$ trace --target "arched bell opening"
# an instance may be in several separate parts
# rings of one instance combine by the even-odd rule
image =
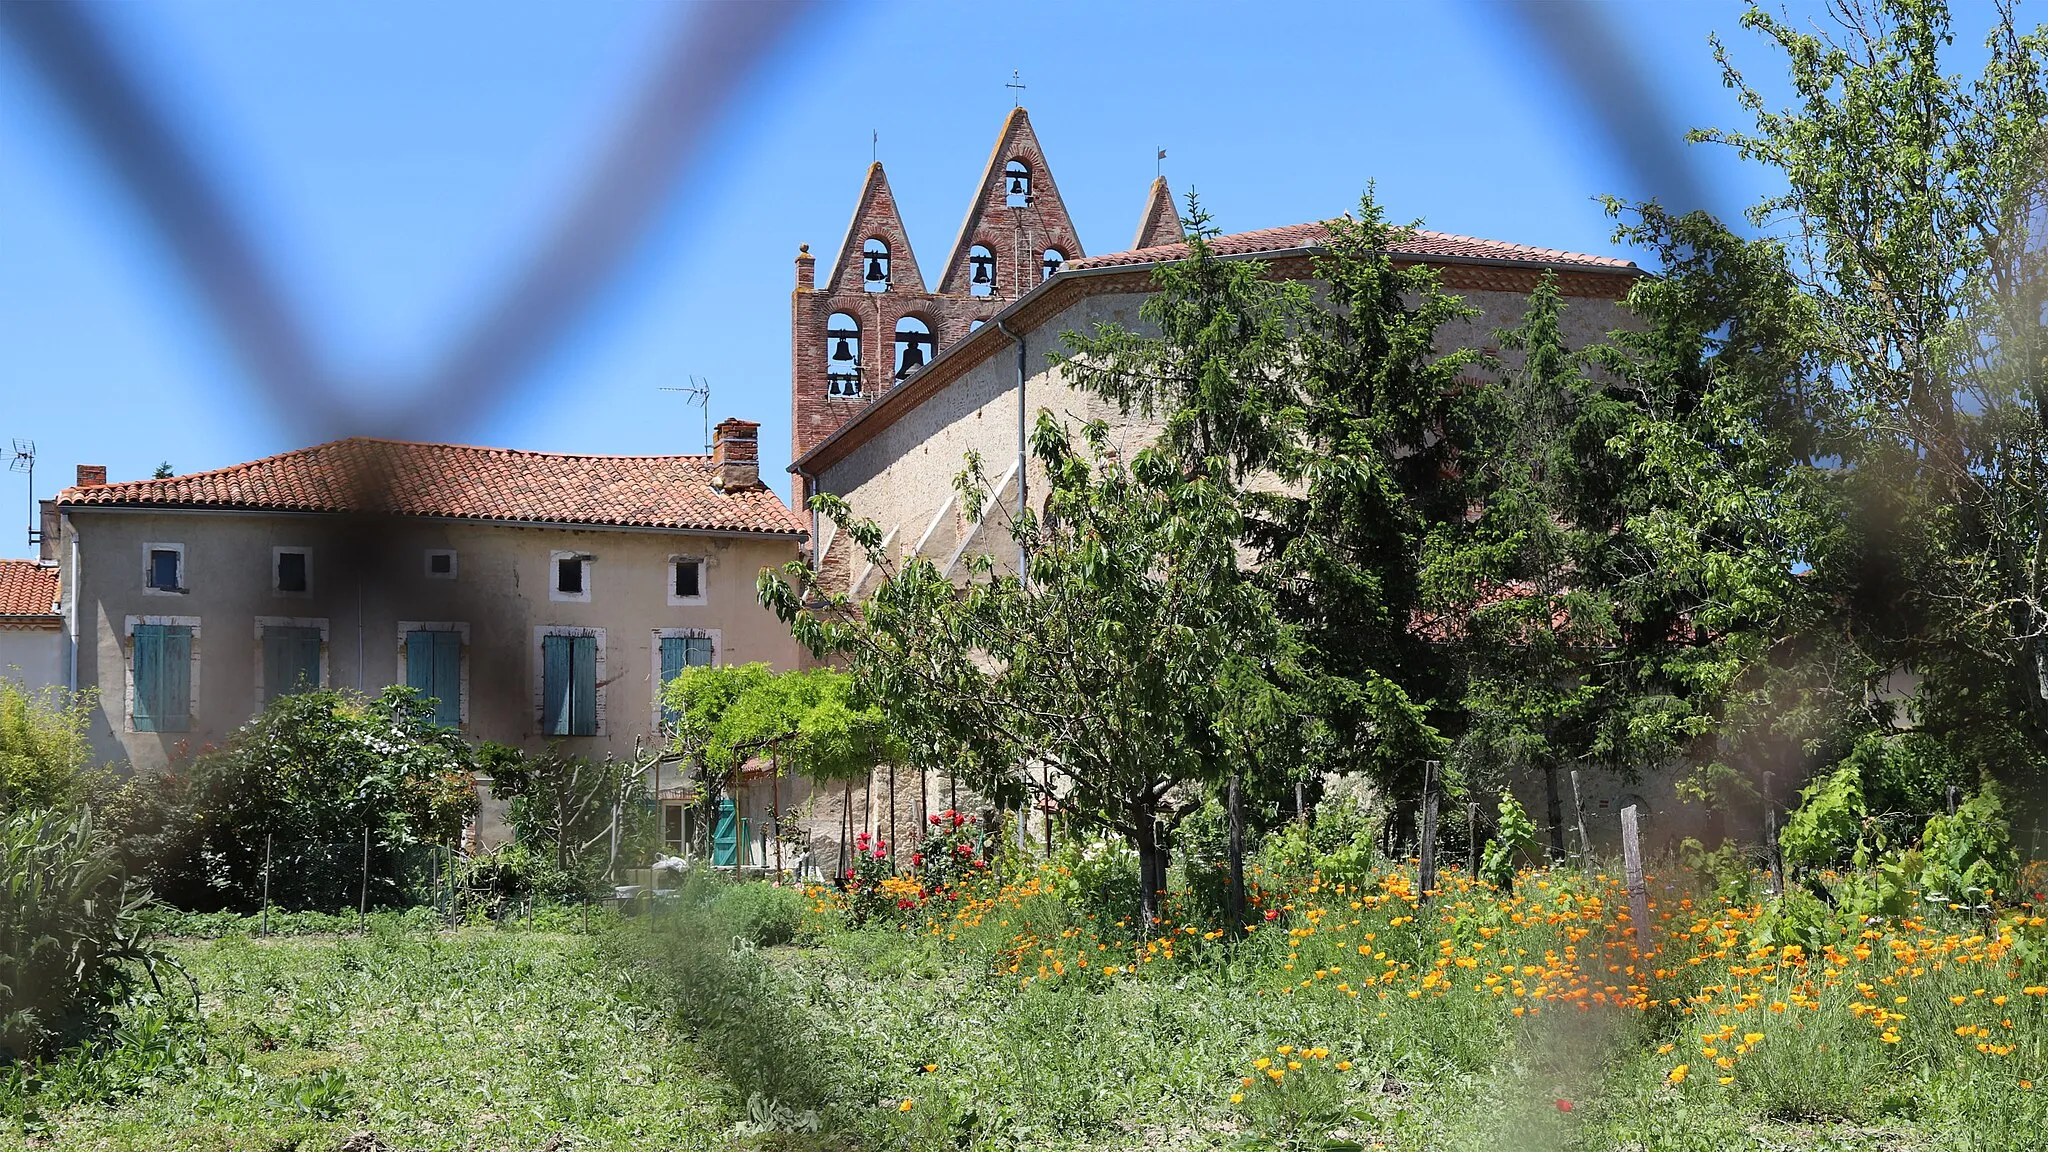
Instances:
[[[1065,254],[1057,248],[1048,248],[1043,251],[1041,264],[1042,280],[1049,279],[1060,271],[1066,260]]]
[[[996,256],[987,245],[977,244],[970,248],[969,263],[970,268],[969,289],[971,296],[986,297],[994,294],[996,279]]]
[[[937,350],[930,325],[916,316],[905,316],[897,322],[895,343],[896,359],[895,379],[900,381],[928,363]]]
[[[1028,164],[1021,158],[1011,160],[1006,164],[1003,177],[1006,193],[1006,205],[1013,207],[1027,206],[1031,201],[1032,191],[1032,173]]]
[[[826,375],[829,397],[858,397],[861,393],[861,334],[858,321],[851,314],[836,312],[828,318],[826,333]]]
[[[878,238],[870,238],[863,244],[862,257],[863,268],[862,285],[865,290],[871,292],[884,292],[890,287],[890,249],[886,242]]]

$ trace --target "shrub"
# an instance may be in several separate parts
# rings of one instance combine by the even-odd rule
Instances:
[[[88,811],[22,810],[0,819],[0,1061],[33,1057],[84,1038],[109,1023],[111,1010],[132,992],[136,963],[152,972],[157,957],[140,943],[144,930],[138,915],[147,895],[127,888],[117,856],[104,833],[95,829]]]
[[[1504,892],[1512,894],[1518,865],[1533,854],[1537,840],[1537,829],[1525,809],[1512,794],[1504,793],[1499,806],[1496,835],[1486,843],[1480,863],[1480,878]]]
[[[92,697],[89,693],[76,693],[54,686],[32,692],[16,681],[0,678],[0,814],[31,808],[60,808],[80,798],[86,787],[90,748],[87,726]]]
[[[427,848],[454,841],[476,808],[473,754],[457,732],[434,725],[432,708],[413,689],[393,686],[374,698],[327,690],[280,697],[221,747],[205,750],[182,770],[137,776],[126,783],[109,806],[107,823],[121,844],[126,864],[162,899],[186,910],[257,909],[262,899],[266,833],[272,837],[271,900],[277,907],[331,910],[355,907],[361,896],[364,831],[371,840],[369,898],[373,905],[407,904],[426,870]]]
[[[717,912],[737,937],[763,947],[786,945],[795,942],[810,904],[798,889],[762,882],[737,883],[717,898]]]
[[[485,744],[478,752],[479,763],[490,776],[493,796],[506,800],[517,846],[502,860],[534,895],[548,900],[585,901],[609,894],[614,831],[620,860],[649,860],[659,847],[653,807],[647,800],[643,766],[634,761],[600,762],[551,750],[534,755],[500,744]]]
[[[1989,783],[1957,807],[1953,815],[1938,814],[1927,821],[1921,844],[1923,871],[1920,880],[1931,891],[1943,892],[1951,901],[1970,904],[1989,903],[1989,893],[2010,894],[2019,868],[2019,857],[2012,840],[1997,786]]]

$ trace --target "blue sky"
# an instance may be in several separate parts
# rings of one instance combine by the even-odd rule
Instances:
[[[1492,8],[1456,5],[1095,3],[838,5],[822,9],[737,98],[691,178],[565,342],[494,409],[458,414],[459,440],[558,451],[651,453],[700,450],[700,415],[664,387],[709,378],[713,413],[762,421],[764,469],[787,464],[788,296],[799,242],[828,257],[845,231],[874,133],[923,266],[942,261],[1011,98],[1013,67],[1082,240],[1092,254],[1128,246],[1160,146],[1176,193],[1195,187],[1226,231],[1294,223],[1342,212],[1372,180],[1393,216],[1456,232],[1589,252],[1616,253],[1595,195],[1646,193],[1521,32]],[[640,3],[257,4],[246,0],[119,5],[101,14],[165,108],[219,174],[335,375],[365,390],[403,388],[519,260],[648,66],[677,9]],[[306,431],[247,380],[143,218],[9,43],[0,42],[0,435],[38,442],[38,495],[56,492],[80,461],[106,464],[114,480],[144,477],[161,459],[193,472],[301,446]],[[1773,71],[1763,45],[1738,28],[1734,3],[1601,6],[1678,126],[1738,120],[1705,41],[1718,28],[1758,74]],[[1699,158],[1710,199],[1729,211],[1755,198],[1759,177],[1716,149]],[[0,556],[25,554],[25,485],[0,476]]]

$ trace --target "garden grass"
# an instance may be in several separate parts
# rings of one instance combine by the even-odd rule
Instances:
[[[676,1042],[631,986],[636,974],[610,961],[600,940],[576,935],[481,928],[443,934],[402,933],[259,940],[233,937],[176,943],[171,951],[192,973],[201,995],[202,1027],[164,1028],[143,1009],[109,1050],[50,1070],[41,1091],[1,1096],[0,1147],[169,1151],[238,1149],[330,1151],[363,1131],[391,1150],[584,1148],[645,1150],[723,1147],[732,1107],[694,1049]]]

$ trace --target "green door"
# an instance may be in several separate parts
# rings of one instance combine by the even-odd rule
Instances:
[[[743,840],[739,829],[733,802],[729,797],[719,802],[717,819],[714,828],[712,862],[714,866],[732,866],[738,863],[738,846]]]

